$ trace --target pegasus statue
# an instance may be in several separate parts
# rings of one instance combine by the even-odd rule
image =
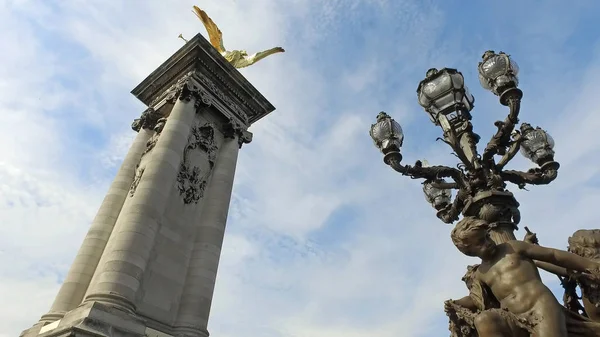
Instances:
[[[223,44],[222,33],[218,27],[208,15],[203,10],[196,6],[193,6],[193,12],[203,23],[208,33],[211,45],[236,68],[242,68],[247,67],[270,55],[277,53],[286,52],[282,47],[276,47],[250,55],[244,50],[237,50],[227,51]],[[188,41],[180,34],[179,37],[186,42]]]

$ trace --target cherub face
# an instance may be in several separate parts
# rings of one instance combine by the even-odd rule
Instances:
[[[452,230],[451,235],[452,240],[456,247],[464,254],[470,256],[476,256],[484,259],[493,255],[496,249],[496,244],[491,239],[489,235],[489,226],[486,221],[472,217],[466,217],[457,223],[456,227]]]
[[[490,238],[487,229],[482,229],[471,230],[467,237],[464,237],[464,244],[458,249],[466,255],[476,257],[484,258],[491,255],[495,251],[496,245]]]
[[[492,255],[496,248],[495,242],[491,239],[487,230],[481,230],[481,233],[473,240],[475,241],[472,246],[472,251],[474,255],[483,258]]]

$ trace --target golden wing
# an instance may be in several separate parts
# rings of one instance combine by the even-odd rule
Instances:
[[[226,50],[223,44],[222,38],[222,34],[218,27],[208,15],[203,10],[196,6],[193,6],[193,11],[196,16],[201,20],[205,27],[208,33],[210,41],[214,48],[221,53],[225,52]]]

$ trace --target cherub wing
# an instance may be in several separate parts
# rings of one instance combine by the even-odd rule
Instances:
[[[225,52],[226,50],[223,44],[222,38],[222,34],[218,27],[208,15],[203,10],[196,6],[193,6],[193,11],[196,16],[201,20],[205,27],[208,33],[210,41],[214,48],[221,53]]]

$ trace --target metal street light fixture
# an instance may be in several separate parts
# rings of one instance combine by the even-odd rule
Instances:
[[[401,126],[388,115],[384,112],[380,112],[377,116],[377,123],[371,126],[370,135],[374,142],[376,147],[377,147],[385,154],[395,153],[393,154],[398,157],[399,162],[402,158],[400,151],[404,137]]]
[[[522,155],[539,165],[542,166],[546,163],[553,160],[554,152],[554,141],[552,137],[542,129],[538,127],[534,129],[529,123],[521,123],[521,133],[523,139],[521,143],[521,151]]]
[[[449,186],[444,179],[438,179],[436,180],[428,180],[423,183],[423,191],[426,199],[436,210],[440,211],[447,207],[451,202],[451,189],[443,187]]]
[[[498,129],[480,155],[476,146],[481,138],[473,130],[471,122],[471,111],[474,105],[474,99],[464,84],[463,75],[455,69],[446,68],[439,70],[433,68],[428,70],[425,79],[418,84],[417,95],[419,103],[429,115],[431,121],[442,129],[444,142],[450,146],[461,162],[456,168],[444,166],[425,166],[420,160],[413,165],[401,165],[402,157],[400,153],[404,138],[401,126],[384,112],[379,113],[376,123],[371,126],[370,134],[375,144],[384,155],[384,162],[398,172],[414,179],[418,178],[425,179],[423,189],[426,199],[437,211],[437,217],[449,225],[458,219],[459,215],[476,217],[489,222],[492,229],[491,236],[497,243],[515,239],[514,232],[520,220],[519,205],[511,192],[506,189],[506,182],[516,183],[520,189],[529,184],[548,184],[556,178],[559,164],[554,161],[553,140],[549,134],[526,123],[521,124],[520,131],[514,130],[518,122],[522,92],[518,87],[518,65],[506,54],[486,51],[478,67],[479,77],[482,86],[499,97],[501,104],[510,107],[506,120],[494,122]],[[526,171],[504,170],[504,166],[516,155],[520,148],[523,155],[540,167]],[[452,201],[451,189],[458,190]],[[450,178],[453,182],[447,182],[442,178]],[[495,156],[501,156],[497,162]]]
[[[518,84],[518,76],[519,68],[516,62],[508,55],[502,52],[496,54],[492,51],[487,51],[482,56],[483,60],[478,65],[479,80],[483,88],[492,92],[496,95],[500,97],[501,104],[508,105],[508,98],[512,95],[517,95],[520,99],[523,93],[517,88]]]
[[[455,69],[446,68],[439,70],[432,68],[427,71],[425,79],[418,84],[417,93],[419,103],[429,115],[432,122],[441,127],[443,131],[444,139],[447,143],[456,143],[458,146],[456,153],[461,160],[476,168],[480,166],[476,153],[475,145],[478,141],[480,137],[472,132],[471,116],[470,112],[473,108],[474,98],[469,92],[464,83],[463,75]]]

